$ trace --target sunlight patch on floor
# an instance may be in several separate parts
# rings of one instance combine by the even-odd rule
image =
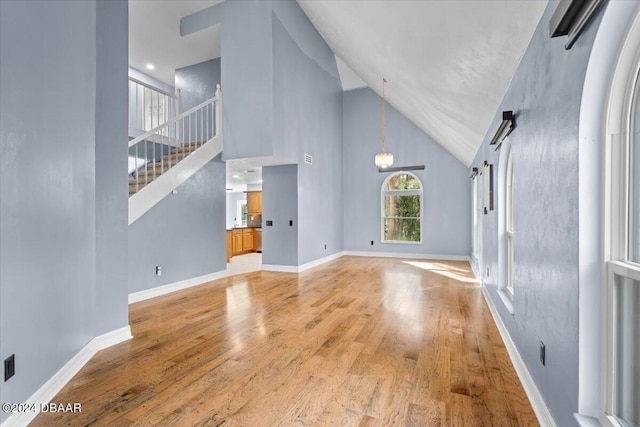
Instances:
[[[435,262],[413,261],[403,261],[403,263],[425,270],[462,282],[479,284],[473,273],[468,269],[453,266],[442,263]]]

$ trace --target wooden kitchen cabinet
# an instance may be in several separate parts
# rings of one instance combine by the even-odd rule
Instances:
[[[247,212],[250,214],[262,214],[262,191],[247,191]]]
[[[231,230],[227,230],[226,233],[226,262],[228,263],[230,259],[233,255],[233,233]]]
[[[261,253],[262,251],[262,229],[255,229],[254,232],[254,250]]]
[[[243,242],[242,229],[235,229],[232,231],[233,243],[233,254],[234,256],[242,253],[243,251]]]
[[[255,250],[254,247],[254,229],[252,228],[246,228],[242,230],[242,238],[243,252],[250,252]]]
[[[243,254],[255,251],[255,232],[253,228],[238,228],[232,230],[232,256]]]

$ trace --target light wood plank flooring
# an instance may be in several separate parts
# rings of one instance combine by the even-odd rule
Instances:
[[[32,426],[84,425],[259,426],[294,425],[353,426],[536,426],[537,421],[467,262],[436,262],[375,258],[344,257],[300,274],[258,272],[234,276],[130,306],[130,320],[134,339],[99,352],[53,400],[59,403],[82,402],[82,414],[39,414]]]

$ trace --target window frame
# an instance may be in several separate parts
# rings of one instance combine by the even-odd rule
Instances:
[[[616,405],[615,386],[616,373],[617,343],[615,325],[618,317],[616,286],[616,276],[625,277],[640,282],[640,264],[629,260],[629,185],[631,177],[629,172],[632,122],[632,116],[634,112],[634,99],[640,90],[640,16],[637,12],[619,56],[611,86],[606,115],[605,145],[603,159],[604,180],[603,215],[603,269],[601,297],[601,405],[600,420],[604,427],[622,427],[622,423],[613,413],[613,409]]]
[[[514,228],[513,177],[513,167],[512,150],[508,151],[505,176],[505,265],[505,290],[513,298],[515,288],[513,279],[515,232]]]
[[[473,185],[472,192],[472,253],[473,257],[477,260],[479,256],[478,227],[479,218],[478,211],[478,175],[472,179],[474,180]]]
[[[481,258],[483,242],[483,210],[483,181],[480,174],[474,178],[477,198],[475,208],[477,219],[476,227],[474,231],[476,238],[477,249],[475,254],[477,271],[476,273],[479,278],[482,277],[482,273],[483,269],[481,263]]]
[[[238,201],[237,199],[236,210],[236,218],[237,216],[236,223],[240,226],[245,226],[247,225],[248,217],[247,203],[247,199],[239,199]],[[243,206],[245,206],[245,216],[244,222],[242,217],[242,215],[243,217]]]
[[[411,245],[422,244],[423,238],[424,211],[423,207],[424,199],[424,187],[422,182],[418,176],[408,171],[399,171],[393,173],[386,177],[381,186],[380,199],[380,240],[381,244],[406,244]],[[387,218],[385,214],[385,195],[408,196],[419,196],[420,216],[418,217],[420,224],[420,241],[389,240],[385,240],[385,221]],[[394,177],[400,175],[408,175],[414,178],[419,183],[420,187],[419,189],[406,190],[389,190],[385,189],[389,181]]]

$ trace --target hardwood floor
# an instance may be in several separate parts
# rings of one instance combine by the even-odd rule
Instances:
[[[289,425],[350,426],[535,426],[538,422],[514,370],[488,308],[466,262],[436,262],[375,258],[344,257],[300,274],[257,272],[227,278],[130,306],[130,320],[134,339],[99,352],[52,401],[59,403],[82,403],[81,414],[39,414],[32,426],[84,425],[259,426]]]

